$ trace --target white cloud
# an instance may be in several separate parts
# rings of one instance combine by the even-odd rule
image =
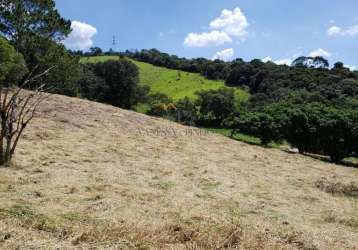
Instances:
[[[262,62],[272,62],[278,65],[286,65],[290,66],[295,59],[296,59],[303,54],[300,52],[301,53],[297,53],[293,54],[291,58],[285,58],[274,60],[270,57],[268,56],[264,58],[261,59]],[[321,56],[324,57],[330,57],[331,55],[332,54],[328,52],[321,48],[317,48],[319,49],[310,52],[309,55],[311,57]]]
[[[268,61],[272,62],[273,61],[271,57],[264,57],[266,58],[262,58],[261,61],[265,63],[270,62]]]
[[[331,27],[327,30],[327,34],[332,37],[344,36],[348,36],[352,37],[358,35],[358,25],[356,25],[346,28],[342,28],[337,26],[333,26]]]
[[[72,31],[69,36],[65,39],[64,44],[70,49],[76,50],[77,49],[83,50],[87,49],[93,45],[93,41],[92,40],[93,36],[97,33],[97,29],[89,24],[77,21],[72,21],[71,26]]]
[[[229,61],[233,59],[234,55],[234,53],[235,53],[233,48],[228,48],[230,49],[227,49],[217,52],[212,59],[214,60],[218,59],[224,61]]]
[[[209,33],[206,32],[198,34],[196,33],[191,33],[185,38],[184,42],[184,46],[189,47],[202,47],[217,46],[221,45],[225,43],[232,42],[232,39],[224,32],[214,30]]]
[[[226,43],[233,41],[233,37],[238,38],[244,40],[248,34],[247,29],[249,25],[247,19],[243,13],[240,8],[236,8],[232,11],[226,9],[222,10],[220,17],[216,18],[209,24],[209,28],[213,31],[209,32],[197,33],[189,33],[185,39],[183,44],[187,47],[200,47],[219,46]]]
[[[225,9],[221,11],[221,17],[217,18],[210,23],[210,28],[214,30],[219,30],[223,31],[229,35],[243,39],[247,36],[248,32],[247,31],[249,24],[246,17],[243,13],[240,8],[235,8],[233,11]]]
[[[348,36],[353,36],[358,35],[358,25],[354,25],[356,26],[349,27],[345,32]]]
[[[352,71],[358,70],[357,69],[357,67],[356,66],[348,65],[344,65],[344,67],[348,68]]]
[[[278,59],[280,60],[275,60],[274,63],[280,65],[286,65],[290,66],[291,65],[293,60],[291,59]]]
[[[318,56],[322,57],[326,57],[326,58],[331,56],[331,53],[328,52],[321,48],[317,48],[319,49],[310,52],[309,55],[311,57],[318,57]]]
[[[334,37],[340,35],[340,34],[342,31],[343,30],[339,27],[337,26],[333,26],[331,27],[327,30],[327,34],[330,36]]]
[[[260,60],[265,63],[270,62],[272,62],[278,65],[286,65],[290,66],[293,60],[294,59],[287,59],[289,58],[284,59],[274,60],[270,57],[266,57]]]

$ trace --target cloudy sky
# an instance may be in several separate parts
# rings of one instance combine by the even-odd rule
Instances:
[[[358,0],[302,0],[298,1],[286,0],[140,0],[108,0],[104,1],[92,0],[56,0],[56,4],[62,15],[72,20],[73,31],[65,42],[68,48],[85,50],[94,45],[99,46],[106,50],[112,47],[112,36],[116,37],[117,45],[116,50],[155,48],[173,54],[186,57],[203,57],[217,59],[230,60],[234,58],[242,58],[249,60],[256,58],[273,61],[277,63],[288,63],[300,55],[323,56],[329,59],[331,63],[342,61],[351,67],[358,66]]]

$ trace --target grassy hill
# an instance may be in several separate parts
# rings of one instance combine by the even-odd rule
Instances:
[[[342,167],[295,154],[249,145],[220,136],[152,117],[106,105],[78,99],[55,95],[47,99],[21,141],[12,167],[0,170],[0,249],[325,249],[356,249],[358,240],[358,208],[357,189],[358,169]]]
[[[224,82],[220,80],[209,80],[199,74],[191,73],[154,66],[151,64],[130,60],[138,66],[140,74],[140,84],[150,86],[152,93],[162,93],[167,95],[176,100],[186,97],[193,98],[195,97],[195,91],[215,89],[225,86]],[[87,62],[91,63],[98,62],[102,62],[108,60],[115,60],[119,57],[113,56],[99,56],[97,57],[83,58],[81,62]],[[236,88],[235,92],[238,101],[247,99],[249,95],[244,91]]]

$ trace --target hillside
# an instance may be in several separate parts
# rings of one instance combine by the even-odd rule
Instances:
[[[225,86],[224,82],[220,80],[209,80],[199,74],[186,72],[159,67],[146,63],[133,60],[130,60],[138,66],[140,74],[140,84],[150,86],[152,93],[162,93],[167,95],[176,100],[186,97],[193,98],[195,97],[195,91],[215,89]],[[81,62],[88,62],[92,63],[97,62],[101,62],[109,60],[116,60],[118,56],[96,56],[98,57],[83,58]],[[246,100],[248,97],[248,93],[240,89],[236,89],[236,95],[238,100]]]
[[[55,95],[46,101],[21,142],[12,167],[0,170],[0,249],[7,249],[247,249],[357,249],[358,235],[358,212],[357,185],[358,169],[342,167],[294,154],[249,145],[214,134],[210,134],[163,120],[93,102]]]

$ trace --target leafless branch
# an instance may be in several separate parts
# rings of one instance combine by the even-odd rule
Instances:
[[[16,86],[0,86],[0,116],[1,120],[0,143],[0,165],[5,165],[9,163],[15,151],[22,134],[29,122],[33,119],[40,104],[52,94],[45,93],[53,88],[46,87],[46,84],[42,84],[31,90],[24,90],[27,88],[31,87],[31,84],[48,74],[54,67],[52,67],[40,73],[35,74],[36,69],[29,73],[20,85]]]

